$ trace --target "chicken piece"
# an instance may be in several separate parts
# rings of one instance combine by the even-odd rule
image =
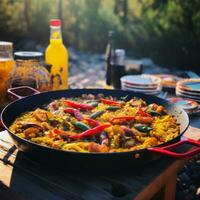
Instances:
[[[108,147],[104,145],[100,145],[94,142],[93,142],[89,144],[88,149],[89,152],[108,152],[109,150],[109,148]]]
[[[148,110],[151,114],[151,111],[154,111],[158,113],[165,113],[166,111],[164,107],[155,103],[151,104],[150,104],[147,109],[147,112]]]
[[[29,127],[31,128],[26,128],[28,129],[24,130],[24,134],[26,138],[28,138],[26,137],[32,138],[36,137],[39,132],[41,132],[41,130],[35,127]]]
[[[48,118],[47,111],[45,110],[40,109],[36,109],[33,113],[33,117],[37,118],[35,119],[41,122],[44,122],[48,120]]]
[[[145,146],[150,147],[154,146],[158,144],[158,140],[154,137],[152,137],[147,139],[146,139],[144,143]]]
[[[150,117],[136,116],[135,118],[138,123],[149,124],[153,122],[153,119],[154,118]]]

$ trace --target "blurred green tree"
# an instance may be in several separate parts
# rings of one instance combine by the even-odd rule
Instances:
[[[0,0],[0,40],[6,40],[17,41],[23,38],[30,38],[45,46],[47,45],[49,36],[49,20],[52,18],[59,18],[63,19],[63,38],[67,46],[72,46],[81,51],[96,52],[104,52],[107,40],[107,31],[113,29],[116,33],[116,48],[125,48],[127,52],[137,57],[151,57],[159,64],[170,67],[175,66],[186,68],[194,67],[200,65],[200,0],[114,0],[41,0]]]

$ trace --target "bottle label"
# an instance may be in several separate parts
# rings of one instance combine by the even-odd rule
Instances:
[[[52,66],[51,69],[51,81],[52,89],[55,90],[63,89],[67,89],[67,75],[64,71],[64,68],[59,66]]]

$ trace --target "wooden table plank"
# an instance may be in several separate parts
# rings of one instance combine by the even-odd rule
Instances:
[[[11,180],[13,167],[9,165],[5,165],[4,163],[0,162],[0,179],[2,183],[8,187],[10,186],[10,182]]]
[[[176,181],[177,175],[177,171],[173,174],[172,174],[168,177],[168,181],[167,181],[164,193],[164,200],[170,200],[175,199],[176,187]]]

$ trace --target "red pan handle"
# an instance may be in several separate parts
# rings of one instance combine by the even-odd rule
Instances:
[[[35,94],[40,93],[39,91],[31,87],[27,86],[19,86],[21,87],[16,87],[8,89],[7,93],[8,95],[11,99],[12,100],[22,99],[23,98],[27,96]]]
[[[195,155],[199,153],[200,153],[200,142],[192,139],[186,138],[182,138],[179,142],[169,145],[162,147],[156,147],[148,148],[149,151],[158,153],[170,156],[171,157],[173,157],[179,159],[184,159]],[[196,146],[196,148],[195,148],[183,153],[177,153],[170,150],[171,148],[183,145],[183,144],[187,144],[185,143],[190,144]]]

